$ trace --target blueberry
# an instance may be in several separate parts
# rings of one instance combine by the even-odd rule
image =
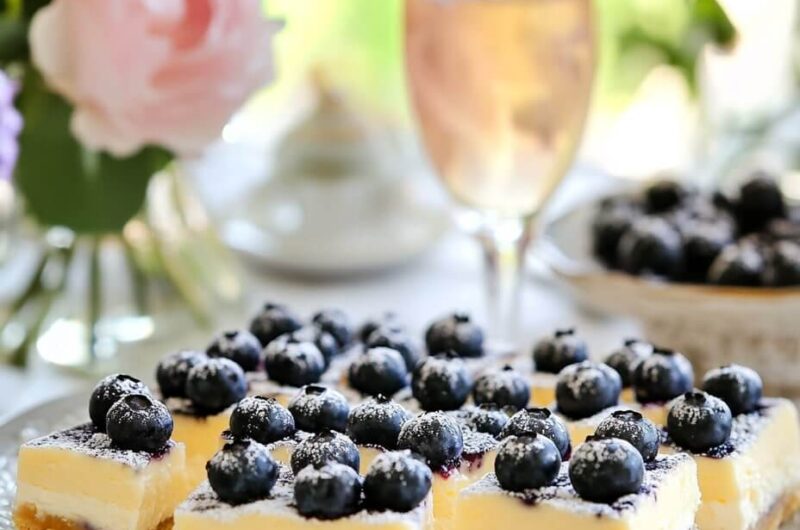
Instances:
[[[260,342],[254,335],[247,331],[241,330],[235,331],[227,331],[220,334],[208,348],[206,352],[209,357],[215,358],[220,357],[229,359],[240,365],[245,372],[251,372],[256,371],[259,367],[262,348]]]
[[[776,287],[795,286],[800,285],[800,244],[792,241],[779,241],[773,246],[763,275],[764,283],[767,285]]]
[[[493,404],[483,404],[471,410],[466,421],[466,426],[475,431],[485,433],[497,437],[499,436],[509,420],[508,414]]]
[[[713,284],[739,286],[760,286],[766,269],[766,262],[759,245],[749,240],[742,240],[738,243],[726,246],[713,262],[708,272],[708,281]]]
[[[165,357],[158,363],[156,371],[156,378],[162,398],[168,398],[173,397],[186,398],[186,381],[189,371],[198,364],[207,360],[207,355],[203,352],[191,350],[182,350],[169,355]]]
[[[516,410],[526,407],[530,400],[530,386],[524,377],[508,365],[499,370],[491,371],[479,377],[476,381],[472,391],[473,401],[478,405],[486,403],[491,403],[501,407],[508,407]]]
[[[290,462],[292,471],[296,474],[308,466],[320,467],[330,462],[334,462],[348,466],[357,472],[360,465],[360,455],[357,447],[351,439],[340,433],[333,431],[318,433],[300,442],[292,454]]]
[[[588,349],[584,340],[578,335],[574,329],[557,330],[551,337],[542,338],[534,347],[533,352],[535,367],[538,372],[557,374],[566,366],[584,361],[588,358]]]
[[[116,446],[126,450],[139,451],[154,453],[161,451],[165,448],[173,432],[173,420],[165,405],[155,400],[148,394],[128,394],[121,398],[109,409],[106,419],[106,427],[108,436]]]
[[[739,198],[735,207],[735,212],[741,231],[745,233],[761,230],[770,220],[784,217],[786,213],[786,205],[780,189],[776,181],[767,175],[759,173],[755,175],[740,188]]]
[[[401,429],[405,422],[409,420],[411,416],[402,406],[381,396],[379,396],[358,405],[350,411],[346,433],[357,444],[377,446],[388,449],[395,449]]]
[[[380,395],[391,396],[409,385],[409,376],[404,359],[398,351],[383,347],[375,347],[367,350],[357,357],[349,367],[348,378],[350,386],[364,394],[372,396]]]
[[[451,418],[440,412],[427,412],[409,420],[402,426],[398,441],[398,447],[402,449],[408,449],[424,458],[429,467],[435,470],[450,469],[460,461],[463,449],[463,436],[460,426]]]
[[[626,202],[617,202],[598,210],[592,223],[592,240],[593,252],[603,263],[612,268],[617,266],[617,260],[619,243],[622,237],[630,228],[635,218],[640,212],[630,204]]]
[[[497,479],[501,487],[507,491],[518,492],[530,489],[537,489],[553,483],[560,470],[562,459],[559,451],[551,440],[544,436],[533,433],[529,435],[507,437],[501,444],[498,450],[494,467]]]
[[[207,473],[210,486],[221,500],[227,503],[236,505],[251,502],[265,498],[269,495],[278,478],[279,466],[273,459],[266,447],[255,441],[238,439],[224,445],[211,459],[206,466]]]
[[[296,430],[294,418],[289,411],[272,398],[257,396],[255,397],[247,397],[238,403],[232,412],[230,420],[230,430],[233,436],[240,438],[251,438],[259,443],[266,444],[280,440],[292,435]]]
[[[312,322],[314,326],[332,335],[341,349],[352,343],[354,332],[348,316],[342,311],[337,309],[327,309],[315,313],[312,318]]]
[[[295,331],[302,327],[302,323],[298,316],[291,311],[286,306],[272,303],[266,303],[258,314],[252,320],[250,326],[250,332],[257,337],[263,346],[267,346],[272,341],[281,335]]]
[[[290,402],[288,408],[294,417],[297,429],[309,432],[320,432],[329,430],[345,432],[350,411],[348,402],[342,394],[335,390],[319,385],[306,385],[298,393]]]
[[[215,414],[220,412],[244,398],[247,391],[247,385],[244,372],[239,365],[228,359],[222,358],[216,358],[207,360],[192,368],[188,374],[186,386],[186,394],[196,409],[204,413]]]
[[[302,343],[312,343],[318,348],[324,359],[326,368],[330,362],[342,352],[334,337],[329,333],[315,326],[306,326],[289,334],[288,339]]]
[[[645,191],[644,195],[645,203],[645,207],[648,213],[662,213],[679,207],[692,193],[682,184],[676,181],[669,179],[662,179],[651,184]]]
[[[682,238],[678,231],[668,222],[662,218],[652,217],[643,217],[634,221],[631,227],[621,239],[618,250],[618,259],[621,268],[630,274],[639,275],[652,275],[668,277],[673,277],[681,273],[684,259]]]
[[[708,393],[723,400],[729,407],[733,415],[747,414],[756,410],[762,397],[763,391],[763,385],[760,376],[752,369],[742,366],[733,364],[712,370],[705,375],[703,383],[703,390]]]
[[[653,354],[639,363],[634,372],[633,385],[637,401],[641,403],[651,403],[666,402],[684,393],[689,391],[693,388],[694,374],[692,366],[686,357],[679,353],[670,350],[656,349]]]
[[[640,452],[644,461],[649,462],[653,461],[657,456],[661,440],[660,432],[654,424],[637,412],[628,410],[614,411],[599,424],[594,435],[596,439],[604,439],[617,438],[627,441]]]
[[[461,357],[470,358],[480,357],[484,355],[484,333],[480,327],[473,323],[469,315],[464,313],[455,313],[431,324],[425,333],[425,341],[429,354],[452,352]]]
[[[640,489],[644,476],[644,464],[641,454],[629,442],[619,439],[609,439],[605,440],[588,440],[577,448],[570,461],[569,468],[569,476],[573,487],[581,498],[592,502],[612,503],[624,495],[637,493]]]
[[[423,410],[431,411],[436,410],[454,410],[460,408],[466,401],[470,392],[472,381],[462,360],[445,356],[431,356],[422,361],[412,375],[412,394]]]
[[[542,408],[528,408],[519,411],[510,418],[500,434],[500,438],[537,434],[547,437],[556,445],[563,460],[567,460],[571,452],[571,445],[568,431],[563,422],[548,409]]]
[[[332,520],[347,516],[357,512],[360,504],[362,487],[361,479],[357,472],[346,466],[334,463],[330,463],[319,468],[311,467],[305,468],[296,475],[294,487],[294,500],[298,511],[302,516],[326,520]]]
[[[385,326],[381,326],[373,331],[364,342],[367,348],[380,347],[387,347],[398,351],[402,356],[404,360],[408,371],[412,372],[419,363],[422,357],[418,349],[414,344],[412,340],[405,332],[394,330]]]
[[[691,222],[682,231],[684,242],[685,270],[687,279],[699,282],[704,282],[713,263],[722,250],[733,241],[733,231],[729,223],[715,222]]]
[[[289,333],[276,339],[269,343],[264,352],[264,364],[269,378],[283,385],[299,387],[308,384],[318,382],[326,368],[325,360],[321,352],[313,342],[303,342]]]
[[[565,367],[559,375],[556,386],[556,399],[558,410],[566,416],[575,419],[579,419],[589,417],[607,408],[618,404],[622,388],[621,379],[615,370],[606,365],[587,361]]]
[[[404,328],[400,322],[398,317],[394,312],[388,311],[380,315],[369,319],[362,324],[357,333],[359,340],[366,343],[373,332],[380,328],[395,332],[403,332]]]
[[[701,453],[725,443],[729,440],[732,429],[732,412],[726,403],[720,399],[704,392],[696,391],[691,391],[678,398],[673,404],[669,412],[667,420],[667,431],[671,439],[679,446],[690,451]]]
[[[102,379],[95,387],[90,397],[89,404],[89,414],[93,424],[101,431],[106,431],[106,417],[109,410],[120,398],[130,394],[151,394],[146,385],[136,378],[122,374],[113,374]]]
[[[646,342],[636,339],[629,339],[624,342],[623,346],[609,355],[604,362],[618,373],[622,382],[623,388],[628,388],[632,386],[635,369],[638,364],[652,353],[653,349],[652,345]]]
[[[367,472],[364,481],[364,495],[367,506],[374,509],[398,512],[409,512],[419,505],[427,496],[431,489],[432,483],[432,472],[423,462],[413,457],[409,451],[381,453],[374,461]]]

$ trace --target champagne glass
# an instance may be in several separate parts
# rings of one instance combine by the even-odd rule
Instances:
[[[406,0],[406,64],[412,102],[427,152],[443,183],[458,202],[477,215],[480,221],[473,230],[484,251],[489,308],[490,338],[496,345],[512,347],[517,341],[520,304],[520,283],[525,254],[531,242],[534,221],[541,208],[566,173],[580,139],[591,94],[595,55],[591,0]]]

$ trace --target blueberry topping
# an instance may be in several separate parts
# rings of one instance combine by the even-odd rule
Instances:
[[[704,392],[692,391],[685,394],[674,402],[669,412],[667,422],[667,430],[670,437],[677,445],[690,451],[701,453],[725,443],[729,440],[732,429],[732,412],[726,403],[720,399]]]
[[[757,174],[740,188],[739,198],[735,205],[735,213],[741,229],[745,233],[762,229],[770,220],[783,217],[786,213],[786,206],[780,188],[774,179],[764,174]]]
[[[658,428],[650,421],[637,412],[628,410],[614,412],[602,421],[598,426],[594,435],[596,439],[604,439],[617,438],[627,441],[640,452],[644,461],[649,462],[653,461],[656,457],[660,446],[661,438]]]
[[[571,418],[578,419],[589,417],[607,408],[618,404],[622,386],[620,376],[608,365],[585,361],[564,368],[559,375],[556,387],[556,399],[558,410],[565,415]]]
[[[432,482],[432,474],[430,468],[407,451],[383,453],[376,458],[368,470],[364,480],[364,495],[367,506],[374,509],[385,510],[402,513],[411,511],[423,501],[431,490]]]
[[[512,436],[504,440],[499,447],[494,468],[497,479],[501,487],[507,491],[518,492],[530,489],[537,489],[551,484],[559,473],[562,461],[560,453],[553,442],[548,437],[535,434],[516,436]]]
[[[186,391],[187,396],[198,411],[210,414],[214,414],[222,411],[245,397],[247,388],[244,372],[240,366],[229,359],[221,358],[213,358],[199,364],[192,368],[187,376]]]
[[[89,406],[89,414],[93,424],[101,431],[106,431],[106,417],[110,408],[121,398],[130,394],[151,394],[146,385],[136,378],[127,375],[119,374],[113,374],[102,379],[95,387],[90,397]]]
[[[203,352],[191,350],[182,350],[169,355],[165,357],[158,363],[156,373],[156,378],[160,391],[162,397],[166,399],[171,397],[186,398],[186,381],[190,370],[195,366],[207,360],[207,355]]]
[[[383,347],[375,347],[367,350],[357,357],[349,367],[348,376],[350,386],[364,394],[373,396],[378,395],[391,396],[409,385],[409,377],[405,361],[398,351]]]
[[[509,420],[508,414],[495,405],[489,403],[483,404],[471,410],[466,421],[467,427],[475,431],[485,433],[497,437],[499,436]]]
[[[539,341],[534,347],[533,354],[535,368],[538,372],[557,374],[565,367],[586,360],[588,356],[588,349],[584,340],[577,335],[574,329],[556,330],[552,337],[547,337]]]
[[[499,370],[491,371],[479,377],[476,381],[472,391],[473,401],[478,405],[486,403],[494,404],[500,407],[508,407],[516,410],[526,407],[530,400],[530,386],[525,378],[510,366],[506,366]]]
[[[650,185],[646,190],[644,196],[646,209],[650,213],[662,213],[675,208],[679,207],[690,194],[689,190],[682,184],[673,180],[667,179],[662,179]]]
[[[605,360],[605,364],[609,366],[617,372],[621,379],[623,388],[628,388],[632,386],[635,369],[638,364],[652,353],[653,349],[652,345],[646,342],[635,339],[627,339],[621,348],[611,353]]]
[[[315,326],[306,326],[289,334],[288,340],[303,343],[312,343],[318,348],[324,359],[326,368],[332,360],[342,352],[334,337],[329,333]]]
[[[563,422],[548,409],[542,408],[528,408],[519,411],[510,418],[501,432],[500,437],[519,436],[538,434],[550,439],[558,449],[563,460],[567,460],[571,452],[571,447],[569,433]]]
[[[756,410],[763,394],[763,385],[760,376],[752,369],[734,364],[711,370],[705,375],[703,383],[703,390],[708,393],[723,400],[729,407],[733,415],[747,414]]]
[[[385,347],[393,349],[399,352],[404,360],[408,371],[412,372],[416,367],[422,358],[419,351],[409,336],[405,332],[394,330],[386,326],[382,326],[374,330],[365,341],[365,345],[369,348],[380,347]]]
[[[779,241],[772,248],[766,268],[764,272],[764,284],[776,287],[795,286],[800,285],[800,244],[792,241]]]
[[[570,461],[569,468],[569,477],[574,488],[580,497],[591,502],[612,503],[624,495],[637,493],[642,485],[644,474],[644,464],[641,454],[629,442],[619,439],[608,439],[604,440],[588,440],[577,448]]]
[[[333,431],[318,433],[300,442],[292,454],[290,464],[295,475],[308,466],[320,467],[330,462],[334,462],[348,466],[357,472],[360,465],[360,455],[357,447],[351,439],[340,433]]]
[[[762,252],[758,245],[749,240],[742,240],[738,243],[726,246],[713,262],[708,273],[708,280],[711,284],[738,286],[759,286],[765,273],[766,263]]]
[[[212,458],[206,465],[207,474],[210,486],[222,501],[235,505],[256,501],[267,497],[277,481],[279,470],[278,464],[274,461],[266,447],[257,442],[250,440],[235,440],[224,445]]]
[[[422,456],[430,467],[435,470],[450,469],[460,461],[463,449],[463,434],[458,424],[452,419],[440,412],[428,412],[411,419],[403,425],[398,440],[398,448],[407,449]]]
[[[343,311],[336,309],[327,309],[318,312],[312,316],[312,322],[314,326],[332,335],[340,348],[344,348],[352,342],[353,338],[353,329],[348,317]]]
[[[429,354],[452,352],[461,357],[469,358],[480,357],[484,355],[484,335],[481,328],[471,321],[470,316],[464,313],[455,313],[431,324],[425,333],[425,341]]]
[[[411,415],[401,405],[380,396],[353,407],[348,418],[347,435],[357,444],[377,446],[388,449],[395,449],[402,426],[410,419]]]
[[[248,331],[239,330],[237,331],[227,331],[220,334],[208,348],[206,352],[209,357],[215,358],[220,357],[229,359],[238,364],[246,372],[251,372],[256,371],[259,367],[262,348],[258,339]]]
[[[634,372],[633,385],[637,401],[643,403],[666,402],[684,393],[689,391],[693,388],[694,374],[693,369],[688,359],[680,353],[668,350],[656,349],[653,354],[639,363]]]
[[[320,385],[307,385],[301,389],[289,404],[289,411],[293,414],[297,429],[309,432],[320,432],[330,430],[344,432],[346,428],[350,410],[348,402],[342,394],[335,390]]]
[[[306,517],[328,520],[336,519],[350,515],[358,511],[360,503],[362,487],[361,479],[356,471],[344,465],[334,463],[330,463],[319,468],[308,467],[300,471],[295,478],[294,489],[294,498],[297,509],[300,514]]]
[[[367,342],[372,333],[381,328],[394,332],[403,332],[404,328],[400,322],[398,317],[394,312],[388,311],[376,317],[371,318],[364,322],[358,331],[358,337],[361,342]]]
[[[165,448],[173,431],[173,420],[166,406],[155,400],[148,394],[127,394],[121,398],[109,409],[106,420],[106,429],[109,437],[115,445],[125,450],[142,451],[153,453],[159,452]]]
[[[274,340],[265,348],[264,362],[267,373],[270,379],[284,385],[299,387],[308,384],[315,383],[319,381],[326,367],[325,359],[320,351],[313,342],[301,341],[289,333]]]
[[[422,409],[427,411],[440,410],[454,410],[460,408],[466,401],[469,395],[472,383],[464,363],[461,359],[438,355],[426,358],[413,373],[412,382],[412,390],[413,396],[419,403]]]
[[[285,306],[280,304],[266,303],[261,310],[252,320],[250,326],[250,332],[257,337],[263,346],[267,346],[272,341],[276,338],[284,334],[293,332],[301,328],[302,324],[301,319]]]
[[[668,277],[676,276],[682,271],[684,258],[682,238],[678,231],[665,219],[654,217],[643,217],[635,220],[631,227],[622,238],[619,244],[618,253],[619,264],[622,269],[631,274],[647,274]]]
[[[296,430],[294,418],[289,411],[272,398],[257,396],[255,397],[247,397],[238,403],[232,412],[230,420],[230,430],[233,436],[240,438],[250,438],[262,444],[268,444],[285,438],[294,434]]]

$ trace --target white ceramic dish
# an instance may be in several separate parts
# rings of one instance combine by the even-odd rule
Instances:
[[[638,319],[642,325],[647,338],[657,344],[680,350],[692,357],[698,376],[710,368],[735,361],[755,367],[761,374],[770,393],[800,398],[800,288],[742,288],[672,283],[610,271],[596,261],[591,252],[591,222],[598,203],[586,203],[552,221],[545,229],[540,255],[556,274],[568,284],[581,302],[589,307],[602,312],[625,315]]]

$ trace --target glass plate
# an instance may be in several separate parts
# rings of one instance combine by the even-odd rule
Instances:
[[[16,490],[16,474],[18,449],[21,444],[34,438],[88,421],[87,402],[89,393],[81,392],[44,403],[18,416],[0,427],[0,530],[15,530],[12,520],[12,515]]]

